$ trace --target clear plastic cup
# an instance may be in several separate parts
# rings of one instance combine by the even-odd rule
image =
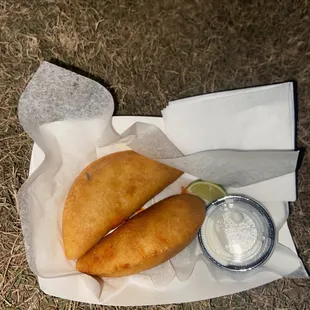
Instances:
[[[271,217],[262,204],[246,196],[234,195],[230,195],[219,199],[207,206],[207,215],[198,235],[199,241],[205,255],[216,265],[223,268],[234,271],[244,271],[251,270],[263,264],[267,261],[273,251],[275,243],[275,228]]]

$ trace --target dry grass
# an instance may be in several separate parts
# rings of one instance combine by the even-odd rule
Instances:
[[[310,147],[310,53],[309,36],[310,28],[309,1],[270,0],[244,1],[228,0],[224,1],[182,0],[153,1],[149,0],[132,1],[118,0],[99,1],[69,0],[37,0],[33,1],[11,0],[0,0],[0,222],[0,309],[105,309],[46,296],[39,290],[35,277],[29,270],[26,262],[16,201],[16,192],[27,177],[30,156],[31,142],[18,123],[16,108],[19,97],[27,82],[42,60],[55,59],[80,69],[104,80],[113,90],[118,102],[118,114],[134,114],[157,115],[168,100],[214,91],[296,79],[298,86],[298,147]],[[274,283],[236,295],[196,303],[162,306],[157,309],[309,309],[309,282],[302,280],[281,280]],[[310,209],[310,154],[306,152],[298,177],[299,200],[293,205],[290,225],[298,250],[305,263],[310,267],[310,227],[309,223]],[[156,307],[144,307],[139,309],[153,309]]]

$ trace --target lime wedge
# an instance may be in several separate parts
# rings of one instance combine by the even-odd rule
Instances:
[[[206,201],[208,204],[214,201],[227,195],[227,193],[223,187],[217,184],[216,184],[201,180],[196,180],[188,185],[188,186],[185,190],[185,192],[195,195]]]

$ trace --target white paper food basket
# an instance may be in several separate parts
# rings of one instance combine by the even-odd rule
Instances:
[[[42,278],[38,277],[40,287],[46,294],[72,300],[96,304],[100,304],[120,306],[133,306],[163,304],[189,302],[208,299],[235,293],[253,288],[281,278],[281,277],[269,272],[260,273],[256,276],[246,281],[236,283],[233,281],[224,283],[220,283],[213,280],[210,275],[205,264],[201,261],[196,263],[194,271],[190,278],[186,281],[182,282],[176,278],[161,290],[153,286],[142,286],[135,283],[129,283],[126,287],[106,301],[102,302],[98,301],[98,297],[94,294],[81,276],[76,277],[76,275],[52,278]],[[149,117],[119,116],[112,119],[113,125],[117,132],[121,133],[136,122],[141,122],[153,124],[165,131],[163,119],[159,117]],[[279,241],[288,247],[296,253],[295,247],[286,222],[279,233]],[[30,174],[38,167],[44,158],[43,152],[34,144],[30,166]],[[274,209],[275,212],[288,212],[288,203],[284,202],[278,202]]]

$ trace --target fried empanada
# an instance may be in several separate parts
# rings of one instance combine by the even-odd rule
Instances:
[[[131,275],[154,267],[170,259],[184,249],[195,237],[205,218],[206,210],[204,201],[196,196],[188,194],[182,194],[169,197],[161,201],[135,216],[130,219],[111,233],[105,237],[95,246],[83,256],[78,259],[76,267],[79,271],[87,274],[108,277],[117,277]]]
[[[77,259],[83,255],[111,230],[115,228],[141,208],[144,204],[183,174],[183,172],[138,154],[133,151],[124,151],[111,154],[103,157],[93,162],[82,171],[73,184],[66,199],[63,214],[62,226],[63,242],[65,254],[68,259]]]

